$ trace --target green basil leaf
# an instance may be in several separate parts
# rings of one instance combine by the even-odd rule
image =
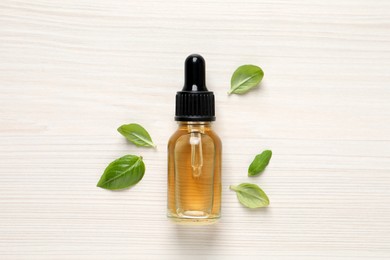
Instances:
[[[263,70],[259,67],[254,65],[243,65],[239,67],[238,67],[231,77],[231,88],[228,94],[243,94],[247,92],[251,89],[257,86],[263,78],[264,74]]]
[[[249,208],[258,208],[265,207],[269,205],[269,199],[265,193],[260,187],[255,184],[247,183],[243,183],[236,186],[232,185],[230,187],[231,190],[235,191],[238,199],[240,203]]]
[[[256,156],[250,165],[248,169],[248,176],[255,176],[262,172],[266,167],[269,163],[270,160],[272,156],[272,151],[270,150],[265,150],[260,154],[256,155]]]
[[[156,147],[151,138],[149,134],[141,125],[133,123],[133,124],[122,125],[117,129],[119,133],[120,133],[128,140],[133,143],[137,146],[152,147]]]
[[[136,184],[143,178],[145,170],[145,166],[141,156],[140,157],[133,155],[126,155],[110,163],[105,170],[98,183],[97,186],[105,189],[114,190],[127,188]]]

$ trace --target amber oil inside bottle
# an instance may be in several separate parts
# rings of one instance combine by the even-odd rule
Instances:
[[[222,146],[219,137],[212,131],[210,122],[179,122],[178,130],[173,134],[168,143],[168,217],[180,222],[205,223],[212,223],[220,217],[221,191],[221,150]]]

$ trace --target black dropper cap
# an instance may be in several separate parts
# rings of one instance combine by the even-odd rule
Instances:
[[[209,91],[208,90],[205,83],[205,60],[201,55],[195,54],[191,54],[185,61],[185,82],[182,91],[178,91],[176,95],[176,112],[175,121],[215,121],[215,101],[213,92]]]

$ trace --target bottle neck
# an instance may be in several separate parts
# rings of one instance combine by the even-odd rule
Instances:
[[[207,130],[211,129],[211,121],[178,121],[179,129],[188,131],[189,132],[199,132],[203,133]]]
[[[180,127],[181,126],[185,126],[192,125],[196,126],[198,125],[211,126],[212,121],[177,121]]]

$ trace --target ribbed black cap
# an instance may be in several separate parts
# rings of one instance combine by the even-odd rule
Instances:
[[[215,101],[213,92],[209,91],[208,90],[205,83],[205,60],[201,55],[195,54],[191,54],[185,61],[185,83],[182,91],[178,91],[176,95],[176,112],[175,121],[215,121]]]

